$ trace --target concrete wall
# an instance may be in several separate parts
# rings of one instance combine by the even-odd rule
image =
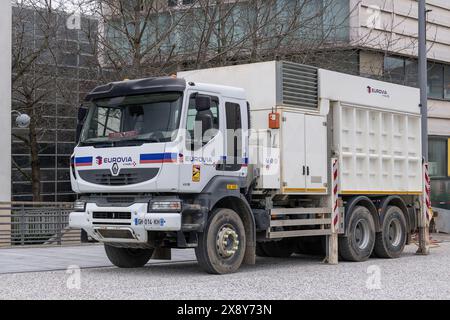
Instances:
[[[0,56],[0,107],[0,127],[2,131],[0,135],[0,201],[10,201],[11,197],[11,16],[11,1],[5,1],[2,6],[2,10],[0,10],[0,46],[2,49],[2,53]],[[0,225],[0,235],[8,234],[11,226],[4,226]],[[0,222],[9,222],[9,218],[0,218]],[[6,213],[0,210],[0,215]]]
[[[450,102],[448,101],[428,100],[429,116],[429,134],[432,135],[446,136],[450,136]]]
[[[350,20],[351,28],[351,40],[353,44],[365,47],[404,55],[417,56],[417,44],[418,24],[417,20],[418,12],[418,4],[417,0],[350,0],[350,10],[354,9]],[[428,35],[429,59],[450,63],[450,0],[427,0],[427,9],[433,10],[428,15]]]

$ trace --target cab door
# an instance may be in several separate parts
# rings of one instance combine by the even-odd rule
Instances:
[[[197,193],[202,191],[213,177],[221,174],[218,164],[220,163],[225,153],[224,149],[225,143],[225,120],[224,103],[220,94],[202,91],[189,90],[186,99],[183,125],[184,131],[182,145],[182,151],[180,163],[179,188],[180,192],[188,193],[193,192]],[[199,110],[196,101],[198,96],[210,98],[211,106],[210,110]],[[205,118],[208,123],[211,118],[211,125],[204,126]]]

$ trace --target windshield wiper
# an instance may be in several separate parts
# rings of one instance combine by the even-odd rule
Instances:
[[[114,143],[112,142],[82,142],[81,145],[84,146],[91,146],[97,148],[103,148],[114,147]]]
[[[160,139],[153,137],[149,138],[143,138],[127,140],[112,141],[104,142],[81,142],[82,146],[91,146],[97,148],[107,148],[111,147],[130,146],[140,146],[146,143],[159,143],[163,142]]]
[[[116,141],[114,142],[114,146],[129,146],[127,145],[135,146],[139,146],[146,143],[157,143],[162,142],[158,139],[154,138],[150,138],[146,139],[142,138],[143,139],[134,139],[130,140]]]

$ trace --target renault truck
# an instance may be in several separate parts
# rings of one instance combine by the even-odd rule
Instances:
[[[285,258],[297,253],[323,254],[332,265],[339,260],[360,262],[375,256],[382,258],[399,258],[423,216],[424,176],[421,148],[421,121],[418,89],[284,61],[267,62],[182,72],[172,76],[120,81],[99,86],[87,95],[84,107],[87,117],[82,117],[80,138],[71,159],[71,184],[79,197],[70,216],[70,227],[82,229],[93,239],[104,244],[107,256],[115,266],[123,268],[143,267],[151,259],[171,259],[171,249],[194,249],[200,267],[210,274],[224,274],[236,272],[242,264],[256,264],[256,256]]]

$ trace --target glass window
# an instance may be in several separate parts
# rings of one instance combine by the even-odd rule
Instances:
[[[397,83],[401,83],[402,85],[405,81],[405,62],[404,58],[395,57],[391,57],[387,56],[384,60],[384,77],[387,81]]]
[[[206,144],[214,138],[216,134],[210,134],[209,129],[204,132],[205,128],[203,124],[204,120],[209,117],[212,125],[212,129],[219,130],[219,101],[218,97],[213,96],[209,96],[211,99],[211,106],[210,110],[198,111],[196,107],[196,100],[197,94],[192,94],[190,98],[188,113],[187,118],[187,125],[186,127],[188,135],[187,144],[191,149],[191,150],[196,149]],[[202,129],[200,131],[203,142],[195,143],[195,140],[199,134],[196,130],[197,127]],[[206,137],[204,133],[209,133]]]
[[[90,111],[85,125],[83,129],[81,142],[85,144],[108,143],[122,141],[155,143],[172,141],[174,132],[179,129],[179,125],[182,103],[182,93],[160,93],[144,95],[128,96],[94,101],[94,105]]]
[[[405,66],[406,78],[405,84],[409,86],[415,87],[419,87],[418,80],[418,62],[415,60],[411,60],[407,59],[405,62]]]
[[[443,69],[443,65],[441,64],[434,64],[430,63],[428,66],[428,97],[431,98],[439,99],[443,99],[443,73],[444,75]]]
[[[193,137],[195,126],[195,124],[198,114],[195,103],[195,96],[191,97],[189,106],[187,122],[187,129],[192,135]],[[211,108],[210,110],[213,116],[213,128],[218,129],[219,129],[219,99],[216,97],[211,97],[212,99],[212,103]]]
[[[239,104],[227,102],[225,106],[226,111],[227,133],[227,155],[226,164],[224,169],[227,171],[239,171],[242,167],[243,154],[242,147],[242,131],[239,129],[242,129],[242,122],[241,109]]]
[[[448,210],[450,210],[450,179],[432,179],[431,182],[431,196],[432,206]]]
[[[230,130],[237,130],[242,128],[241,118],[241,114],[240,105],[235,103],[231,103],[227,102],[226,105],[226,109],[227,129]]]
[[[447,168],[447,139],[434,138],[430,138],[429,143],[429,171],[431,177],[448,177]]]
[[[444,99],[450,100],[450,66],[448,65],[446,65],[444,69]]]

